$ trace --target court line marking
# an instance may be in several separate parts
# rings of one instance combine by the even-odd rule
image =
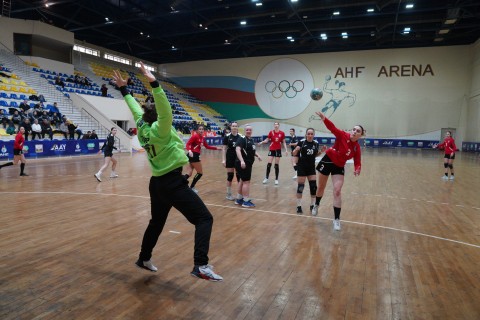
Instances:
[[[345,220],[341,220],[342,223],[353,224],[372,227],[388,230],[407,233],[410,234],[440,240],[451,242],[464,245],[469,246],[480,249],[480,245],[477,245],[465,242],[441,237],[418,232],[378,225],[360,222]],[[75,192],[50,192],[46,191],[26,192],[16,192],[2,191],[0,194],[57,194],[80,195],[110,196],[127,197],[146,199],[150,199],[150,196],[142,196],[130,195],[97,193]],[[334,219],[315,216],[301,215],[289,213],[266,210],[255,209],[249,208],[241,208],[242,211],[253,211],[263,213],[270,213],[301,218],[312,219],[316,219],[327,220],[331,221]],[[229,206],[209,203],[205,203],[205,205],[214,207],[229,208],[238,208],[234,206]]]

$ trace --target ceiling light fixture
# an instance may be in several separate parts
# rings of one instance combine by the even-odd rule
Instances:
[[[245,25],[248,23],[245,21],[241,21],[240,23],[241,25]]]
[[[442,29],[437,33],[442,34],[446,34],[450,32],[450,29]]]
[[[408,9],[412,9],[414,6],[414,4],[406,4],[405,8]]]
[[[340,15],[340,12],[339,11],[335,11],[334,10],[333,15]]]
[[[372,13],[370,12],[374,12],[374,9],[373,8],[369,8],[368,10],[367,8],[367,12]]]

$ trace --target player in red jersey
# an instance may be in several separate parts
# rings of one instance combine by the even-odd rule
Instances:
[[[23,153],[23,148],[25,140],[24,135],[25,131],[24,127],[20,127],[15,137],[14,146],[13,151],[14,149],[14,158],[13,162],[8,162],[0,166],[0,169],[7,166],[16,165],[19,161],[21,162],[20,171],[20,176],[28,176],[24,171],[26,161],[25,157]]]
[[[191,137],[186,144],[187,155],[189,159],[189,164],[186,168],[186,172],[185,177],[187,180],[192,174],[194,168],[197,172],[192,182],[190,187],[194,192],[198,193],[198,190],[194,188],[197,182],[199,181],[203,174],[203,170],[200,158],[202,144],[206,149],[217,150],[224,150],[220,147],[214,147],[207,144],[203,137],[204,129],[204,125],[199,125],[197,131],[193,133]]]
[[[448,180],[454,180],[454,173],[453,164],[455,157],[455,152],[457,148],[455,144],[455,140],[452,137],[451,131],[446,131],[445,138],[443,142],[439,144],[435,144],[432,148],[444,149],[444,165],[445,171],[444,175],[441,179]],[[450,177],[449,179],[448,172],[450,169]]]
[[[277,121],[274,124],[274,130],[270,131],[266,139],[258,143],[259,146],[270,141],[271,142],[269,147],[268,160],[265,179],[263,180],[263,184],[267,184],[268,182],[270,172],[272,164],[273,158],[275,158],[275,185],[279,184],[278,180],[279,174],[279,162],[282,155],[281,148],[281,144],[283,143],[287,157],[288,155],[288,151],[285,139],[285,133],[279,129],[280,125]]]
[[[327,128],[335,135],[336,139],[334,145],[327,150],[325,155],[318,164],[316,169],[320,172],[316,197],[315,204],[312,210],[312,216],[317,214],[320,201],[323,196],[327,181],[330,174],[333,185],[333,198],[334,220],[333,222],[334,230],[339,231],[341,228],[340,223],[341,201],[341,191],[344,181],[344,167],[347,160],[354,158],[354,176],[360,175],[361,167],[361,152],[358,140],[364,135],[365,131],[361,125],[357,125],[349,132],[338,129],[322,112],[316,112]]]

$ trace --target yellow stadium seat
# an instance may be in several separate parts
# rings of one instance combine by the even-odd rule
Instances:
[[[11,86],[10,89],[10,91],[15,92],[19,92],[19,88],[18,88],[15,86]]]
[[[19,92],[24,93],[28,93],[27,89],[23,87],[20,87]]]

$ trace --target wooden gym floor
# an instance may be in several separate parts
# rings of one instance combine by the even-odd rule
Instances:
[[[443,181],[442,154],[435,151],[366,149],[363,153],[362,176],[355,178],[348,164],[343,194],[342,231],[332,231],[332,188],[329,182],[317,217],[311,217],[308,208],[309,188],[304,191],[304,216],[295,214],[295,184],[289,158],[283,157],[280,166],[280,185],[262,185],[266,161],[254,163],[251,194],[257,207],[253,209],[240,208],[225,199],[226,174],[218,151],[203,151],[204,176],[197,185],[200,195],[215,218],[209,261],[226,280],[217,284],[191,277],[194,228],[176,210],[172,211],[154,252],[153,259],[160,272],[152,273],[135,267],[142,236],[149,219],[148,183],[150,171],[144,154],[117,154],[119,179],[108,179],[104,174],[104,182],[98,183],[93,176],[104,159],[99,156],[29,160],[26,170],[30,177],[18,177],[19,166],[0,169],[0,319],[9,319],[480,319],[480,156],[458,152],[455,163],[456,181]]]

